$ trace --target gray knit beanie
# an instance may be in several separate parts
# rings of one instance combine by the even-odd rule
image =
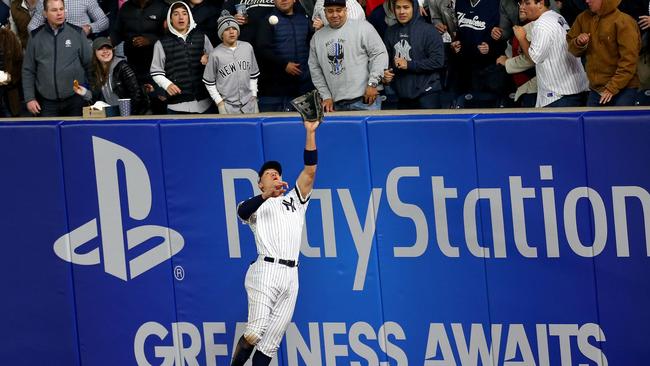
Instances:
[[[239,26],[235,19],[227,10],[223,10],[220,17],[218,19],[218,37],[223,40],[222,35],[225,30],[232,27],[237,29],[238,32],[240,32]]]

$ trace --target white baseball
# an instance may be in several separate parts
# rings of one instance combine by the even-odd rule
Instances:
[[[268,18],[269,24],[274,25],[276,25],[279,21],[278,17],[274,15],[272,15]]]

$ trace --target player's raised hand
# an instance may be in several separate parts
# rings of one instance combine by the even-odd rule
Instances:
[[[319,126],[321,122],[317,120],[311,121],[305,120],[303,123],[305,128],[307,131],[308,132],[314,132]]]

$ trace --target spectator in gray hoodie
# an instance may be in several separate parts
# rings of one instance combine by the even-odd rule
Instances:
[[[386,49],[382,40],[371,24],[364,20],[351,20],[347,18],[346,0],[325,0],[324,4],[326,17],[329,24],[314,34],[310,44],[309,66],[313,83],[323,99],[323,105],[325,112],[348,110],[381,110],[381,99],[378,91],[379,83],[388,65],[388,57]]]

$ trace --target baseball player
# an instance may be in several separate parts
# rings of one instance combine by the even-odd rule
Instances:
[[[257,98],[259,69],[251,43],[238,40],[239,34],[239,26],[234,17],[225,10],[223,14],[218,20],[218,35],[222,42],[209,54],[208,59],[203,75],[203,82],[211,97],[218,108],[220,114],[259,113]]]
[[[258,256],[248,269],[245,280],[248,302],[248,324],[234,351],[231,366],[243,366],[255,348],[258,348],[253,357],[253,366],[267,366],[276,354],[282,338],[292,317],[298,292],[298,261],[305,215],[312,189],[316,171],[317,157],[315,131],[320,121],[304,121],[306,136],[304,155],[304,167],[297,180],[294,188],[288,191],[288,183],[282,180],[282,167],[278,161],[268,161],[263,164],[258,173],[259,177],[258,185],[262,193],[239,204],[237,212],[240,219],[250,226],[255,238]]]

